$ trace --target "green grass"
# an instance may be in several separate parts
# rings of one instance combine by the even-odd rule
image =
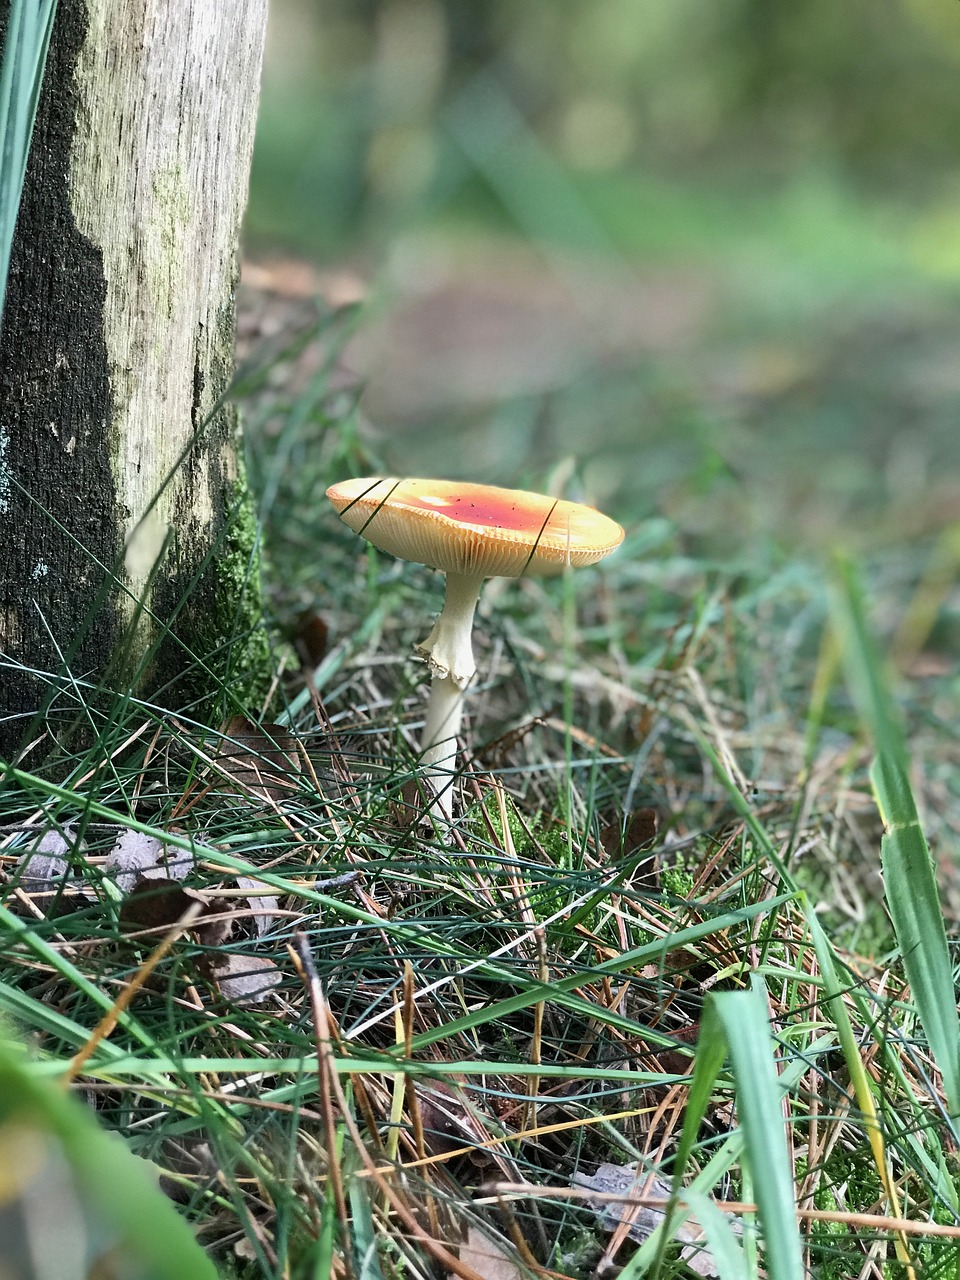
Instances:
[[[13,1189],[24,1213],[27,1241],[39,1274],[73,1274],[83,1259],[71,1254],[71,1247],[86,1252],[98,1232],[108,1244],[110,1255],[139,1274],[205,1280],[217,1273],[170,1202],[159,1191],[148,1165],[102,1131],[87,1107],[37,1072],[3,1031],[0,1041],[0,1082],[3,1100],[0,1136],[8,1185],[3,1201],[9,1205]],[[49,1213],[52,1195],[59,1220],[67,1223],[43,1242],[37,1226]],[[19,1252],[17,1236],[8,1227],[4,1245],[7,1256]],[[58,1159],[65,1165],[69,1186],[56,1166]]]
[[[313,389],[302,403],[271,408],[285,434],[252,438],[251,470],[261,494],[275,607],[283,616],[310,602],[332,629],[311,690],[294,668],[282,676],[268,714],[291,732],[301,754],[280,790],[261,795],[222,758],[213,729],[124,698],[108,736],[79,755],[7,773],[0,794],[6,888],[0,1003],[31,1047],[30,1079],[47,1088],[63,1075],[174,921],[128,938],[102,864],[120,829],[155,835],[194,859],[189,885],[246,909],[223,942],[189,931],[172,944],[75,1078],[103,1127],[119,1132],[136,1155],[157,1164],[222,1275],[324,1275],[331,1258],[388,1278],[423,1268],[471,1222],[511,1237],[492,1188],[529,1182],[530,1193],[503,1193],[530,1263],[581,1275],[610,1243],[592,1211],[567,1194],[573,1172],[639,1159],[679,1178],[677,1212],[699,1214],[722,1276],[815,1274],[830,1277],[879,1237],[892,1274],[947,1275],[955,1242],[890,1231],[868,1215],[959,1223],[950,1076],[952,1024],[943,1018],[946,948],[857,956],[855,907],[828,898],[829,935],[813,911],[840,866],[892,865],[870,787],[861,724],[874,735],[889,694],[857,604],[835,606],[860,638],[843,649],[872,692],[849,701],[821,642],[830,614],[825,575],[812,563],[784,560],[775,574],[741,565],[736,581],[706,561],[686,564],[703,586],[693,604],[672,584],[672,560],[654,554],[676,531],[634,527],[624,553],[563,583],[517,582],[486,603],[455,840],[440,840],[403,821],[423,708],[422,672],[409,656],[440,596],[431,574],[369,554],[310,494],[335,475],[372,468],[353,426]],[[938,769],[951,748],[947,684],[906,684],[918,768]],[[225,953],[273,960],[282,980],[263,1004],[235,1004],[219,992],[210,964]],[[52,904],[21,881],[35,831],[67,830],[71,879]],[[628,1276],[684,1274],[676,1249],[658,1236],[617,1250]],[[331,1021],[329,1041],[289,950],[295,931],[306,933]],[[657,809],[661,825],[652,847],[620,849],[607,832],[643,805]],[[249,875],[277,905],[260,935],[236,883]],[[950,803],[936,788],[925,799],[927,832],[949,839]],[[869,579],[889,603],[911,590],[876,564]],[[854,1215],[825,1224],[794,1216],[796,1202]],[[738,1236],[716,1200],[754,1203]],[[904,941],[896,876],[886,904]],[[879,898],[861,907],[882,920]]]

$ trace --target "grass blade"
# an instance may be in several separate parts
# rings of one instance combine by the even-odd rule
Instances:
[[[691,1190],[702,1195],[709,1195],[740,1159],[745,1145],[743,1128],[737,1128],[730,1132],[678,1198],[678,1213],[683,1221],[688,1216],[687,1195]],[[778,1097],[787,1097],[799,1086],[811,1063],[836,1051],[836,1038],[832,1033],[807,1044],[802,1053],[791,1060],[786,1060],[776,1082]],[[621,1280],[636,1280],[649,1274],[660,1249],[662,1226],[658,1228],[638,1249],[621,1272]],[[712,1043],[719,1033],[722,1045],[722,1027],[718,1033],[714,1023],[712,1030],[708,1027]],[[704,1082],[711,1078],[711,1069],[704,1071]],[[671,1214],[671,1221],[675,1226],[676,1220]],[[704,1029],[701,1025],[701,1041]]]
[[[696,1216],[703,1231],[706,1242],[720,1280],[747,1280],[747,1268],[743,1250],[726,1216],[711,1198],[688,1187],[680,1194],[680,1201]]]
[[[892,1176],[882,1129],[870,1080],[841,992],[841,986],[834,961],[832,949],[814,910],[807,905],[807,919],[825,988],[823,1002],[837,1029],[857,1103],[861,1111],[871,1150],[893,1217],[903,1217],[900,1196]],[[901,1232],[896,1239],[897,1256],[906,1267],[911,1265],[908,1244]]]
[[[800,1237],[797,1222],[793,1175],[787,1148],[779,1087],[774,1062],[775,1049],[769,1027],[765,998],[756,987],[749,991],[724,993],[716,997],[705,1009],[704,1034],[711,1030],[708,1020],[715,1019],[722,1027],[727,1042],[736,1081],[739,1119],[744,1136],[744,1153],[750,1169],[765,1245],[765,1267],[772,1280],[802,1280],[804,1272]]]
[[[931,1052],[940,1070],[950,1115],[960,1116],[960,1030],[954,980],[933,864],[921,826],[908,775],[908,754],[902,725],[895,714],[877,649],[868,628],[862,596],[852,565],[842,562],[834,602],[834,623],[841,637],[851,691],[862,720],[872,738],[875,754],[870,777],[885,829],[880,846],[886,899],[912,994]]]
[[[676,1221],[672,1211],[683,1195],[686,1200],[682,1179],[711,1099],[714,1085],[726,1058],[726,1044],[722,1029],[715,1021],[704,1022],[697,1044],[694,1067],[684,1114],[684,1120],[676,1156],[671,1205],[660,1235],[657,1257],[652,1269],[653,1275],[658,1276]],[[700,1195],[701,1201],[708,1198]]]
[[[57,0],[12,0],[9,11],[0,72],[0,321],[2,317],[13,240],[45,63]]]
[[[723,993],[710,998],[705,1005],[689,1096],[677,1156],[674,1192],[677,1202],[696,1210],[707,1233],[714,1255],[723,1276],[742,1276],[746,1266],[743,1254],[718,1210],[705,1221],[695,1186],[692,1201],[689,1190],[679,1186],[724,1059],[729,1052],[735,1077],[744,1157],[749,1167],[766,1248],[766,1273],[774,1280],[801,1280],[803,1273],[801,1242],[797,1222],[793,1175],[786,1144],[782,1106],[782,1085],[774,1066],[774,1049],[762,987],[748,991]],[[674,1218],[671,1213],[657,1240],[657,1259],[652,1268],[656,1276]],[[639,1264],[650,1243],[633,1260]],[[629,1266],[624,1274],[640,1274]]]
[[[0,1030],[0,1150],[4,1148],[5,1136],[13,1142],[27,1131],[38,1149],[52,1137],[68,1162],[83,1197],[120,1234],[124,1246],[150,1267],[150,1275],[177,1280],[214,1280],[217,1272],[165,1194],[152,1182],[148,1166],[101,1129],[88,1109],[53,1083],[35,1075],[25,1054]]]

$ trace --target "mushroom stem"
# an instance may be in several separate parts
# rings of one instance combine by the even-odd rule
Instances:
[[[443,608],[426,640],[417,646],[417,652],[427,660],[434,675],[451,678],[458,689],[465,689],[476,671],[472,650],[471,635],[473,619],[483,581],[482,576],[447,571],[445,597]],[[425,746],[433,745],[429,740],[425,740]]]
[[[427,777],[438,794],[431,808],[435,817],[448,823],[452,817],[453,779],[457,750],[457,740],[462,718],[464,691],[475,673],[471,636],[473,619],[483,581],[481,576],[447,572],[444,605],[427,640],[417,647],[419,653],[427,659],[432,673],[430,696],[422,741],[422,760]]]
[[[424,729],[422,762],[426,776],[437,796],[430,809],[436,818],[449,822],[452,817],[453,785],[457,751],[457,740],[462,718],[464,692],[451,677],[434,674],[431,681],[431,692]]]

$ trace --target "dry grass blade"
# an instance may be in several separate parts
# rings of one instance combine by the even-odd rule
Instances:
[[[424,1161],[428,1153],[424,1129],[424,1121],[416,1081],[412,1075],[407,1075],[402,1082],[409,1112],[416,1153],[419,1161]],[[413,1027],[415,1012],[414,974],[412,966],[408,961],[404,963],[403,982],[403,1000],[401,1012],[404,1055],[409,1062],[412,1058]],[[434,1238],[440,1238],[440,1226],[433,1194],[427,1196],[427,1210],[430,1229]]]
[[[443,1244],[426,1233],[402,1197],[381,1174],[366,1148],[361,1134],[352,1116],[338,1077],[328,1033],[319,1030],[328,1025],[329,1013],[313,960],[308,941],[303,935],[297,934],[290,952],[301,966],[307,981],[316,1021],[318,1052],[322,1051],[328,1065],[328,1078],[331,1091],[339,1106],[341,1117],[350,1134],[362,1164],[407,1230],[418,1240],[434,1259],[462,1280],[486,1280],[483,1276],[451,1253]]]
[[[672,1202],[669,1196],[614,1192],[576,1187],[556,1187],[520,1182],[495,1182],[483,1185],[481,1198],[475,1202],[480,1205],[497,1203],[502,1197],[589,1201],[616,1206],[634,1203],[664,1212]],[[798,1220],[843,1224],[875,1231],[960,1240],[960,1226],[866,1213],[797,1207]],[[725,1214],[740,1215],[757,1213],[756,1202],[716,1200],[716,1208]]]
[[[332,1059],[328,1011],[325,1003],[308,941],[304,935],[296,933],[288,949],[308,993],[312,1009],[317,1057],[318,1080],[327,1154],[327,1173],[344,1244],[349,1237],[347,1204],[341,1172],[341,1162],[334,1106],[334,1085],[336,1081],[336,1067]],[[348,1253],[344,1250],[344,1264],[349,1274],[352,1270]]]
[[[182,934],[196,922],[206,908],[206,902],[191,901],[186,907],[176,924],[162,940],[126,985],[112,1007],[103,1017],[86,1042],[73,1058],[63,1077],[63,1084],[68,1085],[82,1070],[84,1065],[104,1039],[110,1035],[137,993]]]

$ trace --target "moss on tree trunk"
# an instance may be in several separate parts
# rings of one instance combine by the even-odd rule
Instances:
[[[6,658],[0,677],[0,709],[11,718],[0,729],[0,752],[10,754],[32,716],[50,700],[69,717],[92,684],[117,688],[128,682],[171,705],[211,710],[226,684],[240,702],[254,696],[264,683],[266,648],[259,626],[259,572],[250,529],[249,497],[238,461],[236,412],[223,401],[232,375],[239,226],[245,203],[266,15],[266,0],[60,0],[17,228],[0,352],[0,642]]]

